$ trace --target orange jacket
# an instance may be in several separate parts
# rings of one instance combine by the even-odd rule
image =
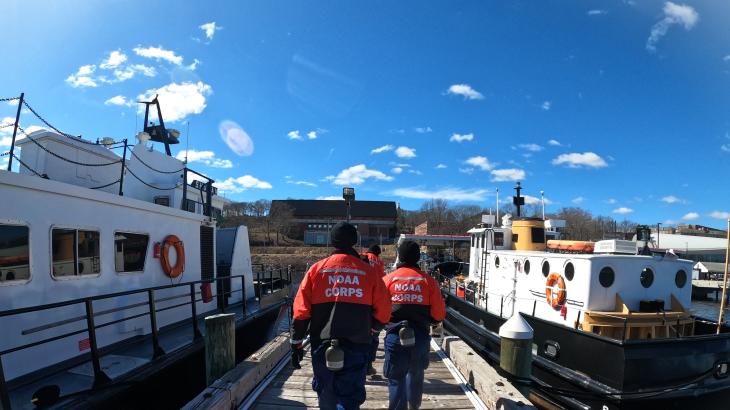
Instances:
[[[371,340],[371,329],[379,329],[388,322],[391,312],[391,305],[387,290],[379,274],[367,263],[358,258],[355,253],[338,252],[314,264],[305,275],[299,287],[293,306],[292,343],[296,344],[304,339],[308,328],[314,346],[318,345],[321,340],[334,339],[343,339],[355,343],[369,344]]]
[[[397,323],[405,320],[414,325],[426,328],[432,323],[443,321],[446,315],[445,304],[438,283],[430,276],[415,267],[401,267],[383,278],[393,304],[390,322]]]
[[[384,268],[384,264],[382,261],[379,257],[379,256],[374,253],[368,251],[363,254],[368,260],[371,266],[375,268],[381,275],[381,277],[386,275],[385,274]]]

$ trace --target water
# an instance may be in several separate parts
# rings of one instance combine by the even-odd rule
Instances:
[[[690,310],[692,314],[712,321],[717,321],[719,315],[720,307],[720,302],[710,301],[693,300]],[[728,318],[727,303],[726,307],[724,319],[724,323],[728,323]]]

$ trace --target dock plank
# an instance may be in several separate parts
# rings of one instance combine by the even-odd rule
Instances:
[[[316,392],[311,389],[312,375],[311,354],[307,351],[302,362],[302,369],[295,370],[289,366],[283,369],[272,381],[256,400],[251,408],[255,410],[265,410],[282,409],[286,410],[313,409],[319,409]],[[449,410],[474,409],[473,404],[463,392],[458,381],[454,379],[451,373],[436,353],[432,351],[429,357],[430,361],[429,366],[425,371],[424,394],[421,409],[440,409]],[[367,376],[365,389],[367,396],[366,402],[360,408],[365,409],[388,409],[388,396],[387,381],[382,374],[384,356],[382,337],[374,366],[379,373],[374,376]]]

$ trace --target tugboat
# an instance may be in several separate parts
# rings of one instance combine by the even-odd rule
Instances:
[[[217,230],[216,221],[226,200],[218,196],[212,180],[170,155],[170,144],[177,144],[179,132],[165,128],[157,99],[146,103],[145,126],[133,148],[125,140],[119,143],[109,139],[92,142],[60,132],[56,128],[28,133],[16,124],[7,171],[0,171],[0,289],[0,402],[4,410],[39,407],[108,407],[109,400],[119,400],[119,392],[133,387],[146,394],[147,380],[175,369],[178,364],[202,355],[202,317],[213,312],[237,313],[237,355],[243,355],[249,344],[262,344],[287,300],[276,290],[287,286],[290,272],[284,270],[255,281],[246,226]],[[192,375],[178,374],[199,391],[198,380],[204,382],[205,370],[196,368]],[[147,123],[151,106],[157,107],[159,125]],[[164,143],[166,154],[154,150],[148,141]],[[170,394],[161,397],[169,407],[176,404]],[[175,392],[183,403],[188,399],[182,392]],[[18,165],[18,172],[10,172],[14,159]]]
[[[730,400],[730,328],[690,314],[692,261],[680,259],[670,250],[658,252],[637,248],[637,242],[618,240],[589,242],[546,239],[545,220],[521,216],[521,186],[517,182],[515,198],[516,218],[506,215],[498,227],[493,218],[469,231],[471,238],[469,276],[463,281],[447,280],[444,291],[449,309],[446,328],[478,347],[487,359],[499,361],[499,326],[513,315],[520,313],[534,329],[532,385],[540,395],[558,406],[579,409],[675,408],[680,409],[726,409]]]

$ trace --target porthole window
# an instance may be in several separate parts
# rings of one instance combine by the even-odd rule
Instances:
[[[545,260],[542,265],[542,272],[543,276],[547,277],[549,275],[550,271],[550,265],[548,261],[546,260]]]
[[[615,275],[613,269],[610,267],[605,267],[600,270],[599,276],[599,281],[602,286],[606,288],[610,287],[614,283]]]
[[[500,264],[500,260],[498,256],[496,256],[494,260],[495,267],[499,268]]]
[[[527,260],[525,260],[523,267],[525,274],[529,274],[530,270],[530,263],[529,259]]]
[[[654,278],[654,273],[652,269],[650,268],[644,268],[641,273],[640,276],[640,281],[642,285],[644,288],[648,288],[652,285]]]
[[[568,281],[572,281],[574,277],[574,266],[572,262],[568,262],[565,266],[565,276]]]
[[[678,270],[675,276],[675,283],[678,288],[682,288],[686,285],[687,279],[687,275],[685,271],[683,270]]]

